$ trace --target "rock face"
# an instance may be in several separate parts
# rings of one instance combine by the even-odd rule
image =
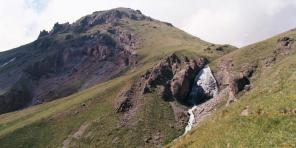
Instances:
[[[250,88],[250,79],[255,71],[257,67],[252,65],[245,65],[241,66],[241,70],[239,71],[233,69],[233,65],[231,62],[231,60],[227,60],[223,59],[218,66],[219,68],[219,70],[216,76],[219,88],[220,88],[220,90],[224,89],[228,90],[226,91],[228,94],[228,104],[236,100],[236,95],[240,92],[244,90],[249,90]]]
[[[197,74],[204,66],[206,62],[205,60],[201,58],[197,60],[189,59],[186,57],[182,60],[174,54],[162,61],[150,70],[146,72],[146,73],[143,77],[144,80],[146,80],[146,85],[144,89],[144,94],[159,86],[163,88],[161,94],[164,99],[171,101],[175,99],[179,102],[183,104],[188,104],[188,97],[192,87],[194,79]]]
[[[176,123],[172,123],[172,128],[182,129],[185,125],[187,121],[187,117],[186,113],[187,107],[193,105],[189,97],[191,90],[195,90],[192,88],[197,85],[198,79],[194,80],[197,75],[202,77],[198,78],[208,82],[203,82],[202,84],[206,90],[209,85],[210,88],[214,80],[209,80],[203,74],[209,74],[208,67],[202,70],[206,64],[206,60],[202,58],[198,58],[197,60],[191,59],[185,56],[183,57],[172,54],[162,60],[157,64],[150,69],[143,75],[134,82],[132,84],[128,89],[121,93],[118,97],[118,101],[116,102],[115,109],[118,114],[122,114],[121,119],[121,126],[127,126],[133,124],[134,120],[131,120],[143,106],[141,106],[143,103],[143,99],[138,99],[143,97],[144,94],[151,93],[156,93],[161,96],[162,99],[169,102],[174,112],[175,119]],[[214,90],[209,90],[208,95],[215,95]],[[156,141],[160,141],[157,139],[163,139],[163,137],[155,136]],[[154,139],[149,138],[144,141],[148,143]],[[199,100],[200,96],[202,94],[196,94]],[[192,122],[193,125],[193,119]]]
[[[192,83],[196,74],[200,71],[200,69],[204,66],[205,62],[204,60],[200,59],[198,61],[194,60],[189,60],[186,58],[185,57],[185,62],[186,64],[185,69],[181,70],[177,73],[174,76],[171,83],[171,88],[173,96],[178,100],[182,102],[182,99],[187,98],[190,91],[192,87],[193,83]]]
[[[134,32],[120,24],[124,23],[123,19],[136,21],[145,20],[154,21],[144,15],[140,11],[124,8],[118,8],[107,11],[94,12],[93,14],[86,16],[71,24],[67,23],[63,24],[56,23],[51,31],[41,31],[37,40],[29,44],[0,54],[0,114],[3,113],[16,110],[24,107],[49,101],[66,96],[112,78],[125,69],[135,66],[137,62],[137,55],[136,50],[138,42],[137,38]]]
[[[194,84],[190,93],[190,96],[189,96],[192,102],[192,104],[199,104],[205,101],[218,95],[218,88],[217,83],[209,67],[210,66],[207,66],[201,70],[197,75],[195,78],[194,83]]]
[[[173,54],[162,60],[152,68],[148,70],[148,71],[132,84],[130,88],[126,90],[119,95],[119,100],[115,107],[117,113],[125,113],[124,120],[128,120],[133,114],[133,112],[136,112],[136,108],[140,105],[138,98],[141,98],[142,95],[156,91],[164,100],[169,102],[176,101],[182,104],[187,105],[191,105],[191,101],[188,97],[193,86],[195,76],[199,73],[206,63],[205,59],[202,58],[195,60],[184,57],[183,59],[179,58],[176,54]],[[184,117],[180,111],[176,112],[176,116],[181,116],[175,119],[180,119]]]
[[[96,25],[99,25],[104,24],[117,22],[121,19],[127,18],[130,19],[137,21],[146,20],[152,20],[151,18],[144,15],[138,10],[134,10],[127,8],[116,8],[118,9],[114,9],[107,11],[99,11],[95,12],[92,14],[84,17],[75,22],[73,25],[75,27],[75,31],[79,32]]]

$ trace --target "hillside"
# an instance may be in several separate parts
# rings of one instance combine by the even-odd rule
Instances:
[[[176,147],[296,147],[296,128],[295,124],[296,106],[296,53],[296,30],[291,30],[268,39],[239,49],[230,45],[219,45],[210,43],[188,34],[169,23],[156,20],[145,15],[139,11],[126,8],[117,8],[111,10],[95,12],[82,18],[71,24],[67,23],[63,24],[56,23],[51,31],[41,31],[39,37],[33,42],[17,48],[0,53],[0,147],[8,148],[27,147]]]
[[[236,73],[244,71],[248,67],[252,67],[253,72],[249,78],[251,82],[249,90],[239,93],[234,102],[227,105],[227,98],[212,115],[207,118],[188,134],[172,143],[167,147],[295,147],[296,143],[295,135],[296,131],[295,125],[296,105],[296,82],[296,64],[296,48],[295,44],[296,32],[294,29],[266,40],[241,48],[214,61],[210,66],[215,67],[216,74],[219,69],[219,65],[225,61],[229,61],[232,65],[231,69],[231,73]]]
[[[187,96],[192,86],[194,77],[203,66],[236,49],[229,45],[216,45],[203,41],[184,32],[167,23],[152,19],[135,10],[124,8],[119,8],[106,11],[96,12],[80,19],[72,24],[56,24],[50,32],[42,31],[36,41],[24,46],[0,53],[0,78],[1,82],[0,97],[1,113],[17,110],[17,111],[0,115],[0,141],[1,147],[124,147],[135,147],[139,146],[154,147],[167,144],[177,137],[183,134],[188,118],[186,113],[189,106]],[[180,86],[186,90],[173,89],[182,81],[187,83]],[[171,82],[172,88],[167,87],[167,82]],[[168,91],[174,95],[166,96]]]

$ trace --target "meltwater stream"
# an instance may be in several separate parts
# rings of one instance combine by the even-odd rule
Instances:
[[[194,85],[190,94],[190,98],[194,100],[192,100],[193,103],[197,101],[195,100],[202,99],[199,97],[202,97],[206,96],[210,98],[216,97],[218,94],[218,88],[217,83],[213,75],[209,66],[205,66],[197,75],[194,81]],[[193,107],[188,110],[189,118],[189,120],[187,126],[186,126],[184,135],[188,133],[194,126],[195,122],[196,121],[194,112],[199,107],[198,105],[194,105]]]
[[[188,112],[190,116],[189,115],[189,120],[187,125],[185,129],[184,136],[186,134],[192,129],[195,118],[194,111],[197,107],[198,106],[194,106],[188,110]]]

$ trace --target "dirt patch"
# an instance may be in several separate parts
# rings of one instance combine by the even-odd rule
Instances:
[[[63,148],[68,148],[70,145],[72,140],[75,139],[80,139],[83,135],[87,129],[91,124],[88,122],[84,123],[80,126],[80,127],[73,135],[69,135],[68,138],[63,141]]]
[[[250,111],[249,106],[246,106],[242,111],[240,114],[240,116],[249,116],[250,115]]]
[[[137,99],[142,96],[142,92],[144,88],[144,86],[141,82],[141,79],[139,79],[134,82],[133,82],[131,86],[124,90],[119,94],[119,101],[115,103],[116,113],[122,114],[120,126],[127,126],[130,119],[136,115],[138,109],[141,105],[142,104],[140,99]]]

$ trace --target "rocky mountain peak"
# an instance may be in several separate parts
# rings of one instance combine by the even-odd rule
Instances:
[[[115,24],[123,20],[128,21],[139,21],[149,19],[139,11],[126,8],[117,8],[107,11],[99,11],[84,17],[73,23],[55,23],[51,31],[41,31],[37,40],[21,48],[27,52],[22,52],[17,48],[15,52],[4,59],[0,59],[0,66],[4,67],[11,59],[15,59],[15,63],[21,62],[21,66],[11,68],[11,71],[5,71],[3,76],[0,75],[0,80],[7,82],[0,86],[0,90],[5,88],[7,94],[0,96],[0,102],[2,97],[8,104],[0,103],[0,114],[22,108],[24,104],[33,105],[54,100],[74,93],[110,79],[129,67],[135,66],[137,62],[137,56],[136,49],[139,42],[138,38],[135,33],[127,27]],[[24,101],[17,104],[12,102],[20,96],[24,96]],[[17,78],[8,74],[17,70]],[[36,83],[32,89],[31,81]],[[21,87],[25,80],[25,89]],[[30,60],[21,61],[25,57]],[[67,91],[60,91],[63,87]],[[26,90],[24,92],[17,90]],[[6,89],[7,88],[16,88],[14,89]],[[7,105],[7,108],[2,107]]]
[[[151,18],[144,15],[139,10],[135,10],[128,8],[116,8],[106,11],[97,11],[80,19],[73,24],[73,26],[82,28],[86,28],[91,27],[97,25],[112,23],[115,23],[123,19],[128,19],[137,21],[146,20],[152,20]]]
[[[72,24],[71,24],[67,22],[62,24],[58,23],[55,23],[51,31],[48,32],[44,30],[40,32],[39,37],[37,38],[43,37],[48,35],[52,35],[60,33],[68,32],[72,31],[78,33],[85,32],[83,31],[87,30],[92,27],[98,25],[102,25],[110,23],[113,24],[117,23],[122,20],[127,19],[137,21],[148,20],[152,21],[153,19],[142,14],[140,10],[134,10],[129,8],[125,8],[119,7],[121,8],[115,8],[110,10],[102,11],[97,11],[83,17],[78,20]]]

